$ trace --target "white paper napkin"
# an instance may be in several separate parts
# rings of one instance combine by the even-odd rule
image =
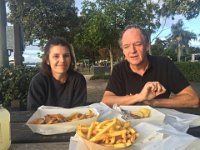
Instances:
[[[97,121],[102,122],[100,121],[108,120],[112,119],[116,117],[117,119],[120,115],[120,113],[115,110],[114,110],[105,104],[101,102],[102,103],[95,103],[90,105],[90,107],[96,108],[99,114],[98,119],[97,117]]]
[[[164,133],[166,135],[167,135],[164,139],[158,142],[154,142],[154,143],[148,145],[141,150],[183,150],[189,145],[196,140],[198,139],[190,135],[176,130],[176,129],[169,125],[165,125],[162,130],[158,131]]]
[[[158,110],[165,114],[166,115],[165,120],[165,124],[169,124],[178,130],[184,132],[186,132],[190,126],[191,127],[200,126],[200,116],[191,114],[185,113],[180,112],[173,109],[159,108],[160,109],[156,109]]]

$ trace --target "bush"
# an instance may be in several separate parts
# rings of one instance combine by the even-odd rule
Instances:
[[[177,66],[187,79],[188,81],[193,82],[200,82],[200,62],[179,62],[181,63],[176,63]]]
[[[26,108],[27,100],[27,96],[29,84],[32,78],[38,71],[38,67],[32,67],[18,66],[20,67],[1,68],[0,69],[0,90],[3,97],[3,105],[6,107],[10,107],[11,105],[11,101],[15,100],[19,100],[20,108],[21,110]]]
[[[181,62],[179,63],[175,63],[180,71],[182,72],[189,82],[200,82],[200,62]],[[109,75],[95,75],[91,77],[91,80],[99,79],[103,79],[105,80],[109,79]]]

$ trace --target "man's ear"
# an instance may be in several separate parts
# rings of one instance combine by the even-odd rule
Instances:
[[[48,60],[46,61],[47,65],[49,65],[49,61]]]
[[[150,48],[150,44],[148,44],[147,43],[146,48],[147,53],[149,53]]]

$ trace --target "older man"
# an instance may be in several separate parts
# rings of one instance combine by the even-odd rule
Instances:
[[[140,103],[146,104],[155,107],[163,107],[174,108],[189,107],[193,108],[198,107],[199,103],[198,97],[197,95],[189,83],[181,73],[176,67],[170,59],[163,57],[155,56],[151,56],[147,53],[150,47],[150,44],[148,36],[144,30],[138,26],[131,25],[125,28],[121,35],[120,41],[120,45],[123,51],[124,57],[125,55],[125,60],[119,63],[114,67],[103,97],[102,102],[108,105],[112,106],[113,104],[126,105],[130,105]],[[170,93],[174,93],[174,96],[170,97]]]

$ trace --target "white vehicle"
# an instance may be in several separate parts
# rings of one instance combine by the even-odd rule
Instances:
[[[200,61],[200,53],[194,53],[196,54],[192,54],[191,61],[191,62],[195,62]]]

